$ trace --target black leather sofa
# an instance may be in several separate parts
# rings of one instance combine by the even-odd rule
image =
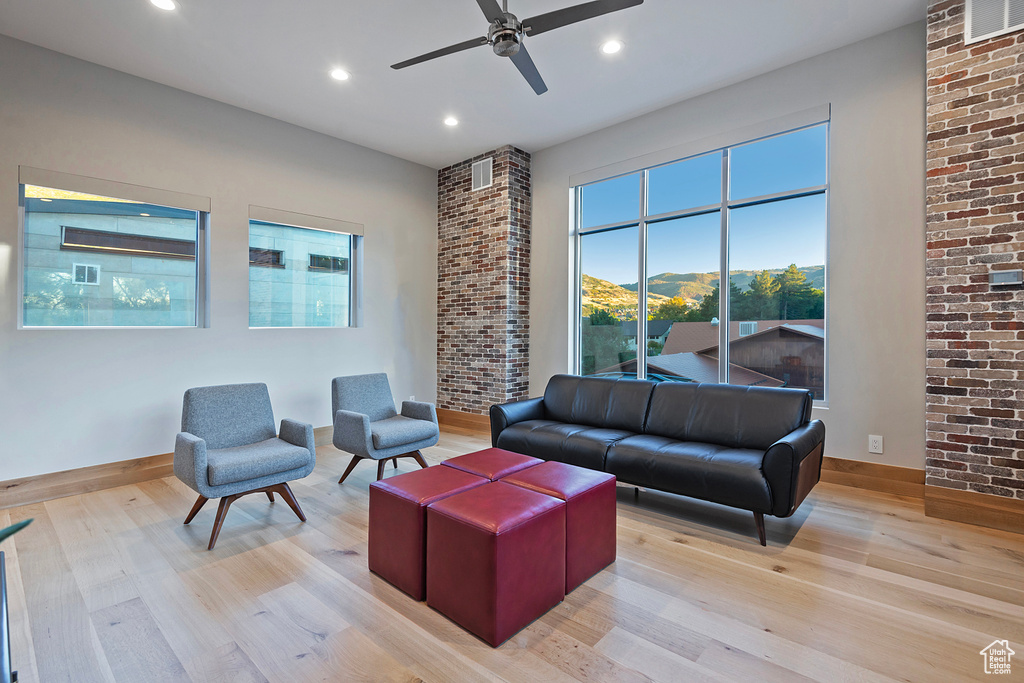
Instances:
[[[790,517],[820,478],[825,429],[821,420],[811,420],[812,393],[796,389],[647,381],[556,375],[549,380],[544,396],[490,407],[491,445],[519,453],[612,473],[622,482],[749,510],[754,513],[761,545],[766,545],[763,515]]]

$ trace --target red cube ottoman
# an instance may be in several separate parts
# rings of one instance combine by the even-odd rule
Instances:
[[[427,604],[495,647],[499,645],[564,599],[565,575],[565,502],[559,499],[498,481],[432,503],[427,510]]]
[[[540,464],[543,460],[497,448],[491,448],[448,459],[440,464],[460,470],[495,481],[520,470]]]
[[[425,592],[426,508],[429,504],[455,494],[489,483],[486,479],[455,469],[435,466],[395,476],[372,483],[369,492],[368,568],[417,600],[423,600]]]
[[[616,478],[612,475],[554,461],[550,461],[515,473],[503,478],[501,482],[522,487],[566,501],[566,557],[565,592],[569,593],[616,559]]]

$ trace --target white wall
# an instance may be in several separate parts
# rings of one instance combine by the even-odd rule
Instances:
[[[0,480],[170,452],[179,427],[182,391],[191,386],[258,381],[268,383],[277,418],[291,417],[322,426],[330,424],[330,378],[341,374],[388,371],[396,397],[434,400],[436,333],[436,172],[426,167],[0,36]],[[18,165],[25,165],[211,197],[211,328],[177,330],[17,330]],[[358,329],[248,330],[248,207],[249,203],[365,224],[364,326]]]
[[[829,408],[814,413],[827,424],[826,456],[924,468],[925,299],[925,26],[923,21],[535,153],[532,160],[533,212],[531,292],[531,395],[539,395],[551,374],[568,371],[571,310],[571,245],[569,219],[569,177],[647,154],[709,138],[719,138],[760,123],[831,103],[831,182],[828,278]],[[885,436],[885,455],[867,454],[868,433]]]

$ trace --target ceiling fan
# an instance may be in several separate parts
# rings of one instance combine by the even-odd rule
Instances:
[[[495,54],[504,57],[509,57],[537,94],[543,94],[548,89],[523,43],[524,36],[532,36],[568,25],[641,4],[645,0],[597,0],[531,17],[521,21],[507,10],[507,0],[503,0],[503,7],[499,7],[497,0],[476,0],[490,24],[487,35],[450,46],[392,65],[392,69],[400,69],[450,54],[485,45],[491,45]]]

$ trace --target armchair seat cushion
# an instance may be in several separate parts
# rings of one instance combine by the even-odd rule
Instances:
[[[370,423],[371,434],[374,448],[380,450],[414,443],[440,435],[439,434],[438,426],[433,422],[398,415]]]
[[[543,459],[557,461],[599,471],[605,470],[605,458],[609,447],[622,440],[635,435],[630,431],[598,428],[576,424],[569,424],[548,420],[529,420],[509,426],[501,432],[497,442],[497,447]]]
[[[652,435],[636,435],[618,442],[610,447],[607,458],[607,470],[621,481],[763,513],[772,513],[772,496],[761,469],[765,451],[753,449],[733,448],[710,443],[678,441],[670,438]]]
[[[310,463],[311,455],[308,449],[290,444],[278,438],[272,438],[252,444],[228,448],[208,450],[207,477],[210,486],[218,486],[257,479],[279,473],[287,472],[304,467]]]

